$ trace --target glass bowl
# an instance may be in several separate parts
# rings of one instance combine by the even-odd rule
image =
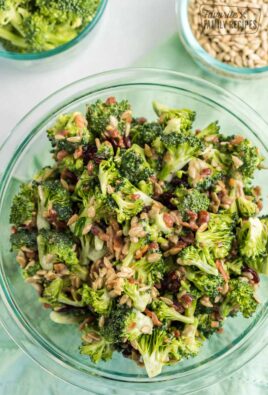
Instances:
[[[51,59],[54,63],[56,58],[61,58],[60,55],[64,53],[73,55],[74,49],[78,49],[86,42],[85,38],[90,34],[101,18],[108,2],[108,0],[100,0],[100,3],[94,17],[82,31],[73,39],[64,44],[57,47],[51,50],[34,53],[21,53],[9,51],[5,50],[5,49],[0,42],[0,59],[5,60],[13,61],[13,64],[15,64],[40,65],[42,60],[42,64],[46,59],[46,65]]]
[[[142,393],[146,394],[156,391],[167,394],[175,393],[187,394],[203,388],[222,379],[242,366],[256,355],[267,344],[268,278],[263,278],[260,289],[260,297],[262,301],[255,316],[248,320],[239,316],[226,322],[224,334],[215,335],[204,346],[199,356],[182,362],[174,366],[165,368],[161,375],[153,379],[147,377],[144,369],[139,367],[133,362],[116,353],[110,362],[93,365],[87,357],[79,355],[80,334],[75,326],[61,326],[49,320],[49,311],[41,307],[34,289],[24,282],[14,256],[10,251],[9,238],[9,213],[11,200],[18,189],[19,183],[30,179],[41,167],[50,163],[50,146],[46,136],[46,130],[60,113],[70,111],[85,110],[86,104],[114,95],[119,99],[127,99],[133,104],[134,114],[151,119],[155,117],[151,103],[154,99],[174,107],[188,107],[198,112],[195,126],[201,127],[218,118],[223,131],[231,134],[238,133],[250,138],[260,149],[264,157],[268,157],[267,149],[268,127],[262,118],[246,104],[226,91],[206,81],[174,72],[154,69],[127,69],[108,72],[83,79],[68,86],[52,95],[39,104],[21,120],[3,145],[0,153],[2,170],[2,177],[0,183],[0,218],[2,231],[0,241],[0,264],[1,320],[7,332],[22,349],[39,364],[49,372],[66,381],[96,394],[114,393],[120,395]],[[255,182],[263,187],[264,203],[264,213],[268,213],[268,187],[267,182],[268,170],[264,170]]]
[[[176,0],[176,15],[179,35],[182,43],[187,51],[200,66],[206,70],[217,74],[224,77],[243,79],[254,79],[268,76],[268,66],[256,68],[236,67],[218,60],[209,54],[199,43],[195,37],[189,24],[188,11],[188,7],[191,0]],[[204,5],[210,4],[204,0],[204,1]],[[218,3],[221,4],[220,0]]]

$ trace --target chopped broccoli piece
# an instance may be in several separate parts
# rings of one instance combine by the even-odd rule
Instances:
[[[115,100],[108,100],[105,102],[98,100],[94,103],[88,106],[87,113],[87,118],[89,130],[97,137],[109,137],[109,133],[106,131],[115,130],[120,133],[115,137],[120,144],[121,141],[121,137],[125,132],[127,122],[127,118],[131,116],[131,110],[128,101],[124,100],[118,102],[113,98],[109,98]]]
[[[188,181],[191,187],[197,188],[202,191],[206,191],[214,187],[217,182],[223,177],[223,173],[215,168],[205,161],[198,158],[194,158],[189,162],[188,171]]]
[[[138,144],[144,148],[144,144],[151,145],[156,138],[160,136],[161,136],[163,130],[161,125],[159,123],[155,122],[146,122],[143,124],[138,124],[131,128],[130,132],[130,136],[133,144]]]
[[[208,223],[208,229],[202,232],[199,229],[196,233],[196,241],[199,248],[205,248],[209,249],[215,258],[223,258],[228,255],[231,249],[232,243],[234,236],[233,229],[235,225],[235,220],[232,215],[230,215],[227,213],[216,214],[210,213],[210,219]]]
[[[82,335],[83,344],[80,348],[81,354],[89,356],[93,363],[97,363],[101,361],[101,360],[106,361],[112,358],[112,356],[114,349],[112,342],[110,341],[102,335],[101,335],[100,331],[88,326],[83,330],[83,337]]]
[[[200,131],[200,132],[197,133],[197,137],[203,139],[207,140],[206,139],[211,137],[212,136],[218,136],[219,134],[220,126],[218,125],[218,121],[211,123]]]
[[[10,212],[10,223],[17,225],[30,225],[33,220],[33,218],[36,212],[36,192],[34,187],[30,184],[22,184],[18,193],[13,199],[13,200]]]
[[[175,132],[162,135],[162,141],[167,151],[166,152],[163,158],[163,166],[158,176],[162,180],[167,182],[171,181],[173,176],[193,159],[201,153],[203,149],[203,145],[201,141],[196,137],[192,135],[186,134],[179,134]]]
[[[76,253],[73,248],[75,244],[74,240],[71,234],[68,233],[58,232],[51,230],[41,229],[37,237],[37,241],[39,257],[40,263],[43,269],[47,270],[51,270],[53,268],[53,264],[58,262],[62,262],[71,267],[71,266],[79,264],[78,258]]]
[[[23,228],[21,228],[16,230],[16,232],[11,234],[10,239],[13,251],[17,251],[23,247],[27,247],[29,249],[34,251],[37,250],[37,232],[34,230],[30,230]]]
[[[105,321],[105,325],[101,332],[108,338],[112,340],[115,345],[123,341],[133,341],[139,337],[143,332],[142,331],[146,330],[148,334],[151,334],[153,329],[153,324],[151,318],[150,318],[139,311],[135,309],[132,309],[124,305],[120,305],[113,309],[112,309],[109,315]]]
[[[268,257],[267,255],[257,256],[253,258],[250,258],[247,263],[248,263],[248,266],[253,269],[259,273],[263,274],[268,275]]]
[[[213,315],[206,313],[202,314],[199,314],[197,318],[198,320],[198,330],[199,332],[205,339],[209,337],[215,333],[222,325],[222,322],[219,322],[219,326],[213,326],[213,323],[215,320],[213,316]]]
[[[72,112],[74,113],[62,114],[57,118],[56,122],[47,132],[48,137],[51,142],[52,146],[55,152],[63,150],[69,153],[73,153],[79,146],[88,144],[93,139],[89,132],[87,128],[87,122],[82,113],[78,112]]]
[[[160,321],[177,321],[182,322],[188,324],[192,324],[194,321],[193,317],[188,317],[179,313],[174,307],[170,306],[167,305],[167,304],[160,300],[157,300],[152,303],[152,308],[155,313]]]
[[[220,313],[222,316],[224,318],[230,315],[239,311],[242,313],[245,318],[251,317],[257,308],[258,304],[254,297],[254,288],[247,282],[243,281],[239,279],[232,279],[229,283],[229,291],[223,303],[220,307]]]
[[[139,286],[126,280],[124,284],[123,291],[131,300],[133,304],[134,307],[138,310],[142,312],[145,310],[147,305],[150,304],[151,300],[152,300],[151,293],[147,291],[140,290]]]
[[[109,186],[113,186],[118,178],[119,178],[119,175],[114,163],[112,160],[105,160],[107,161],[102,161],[99,167],[99,172],[98,176],[100,184],[102,194],[105,196],[107,195],[107,190]]]
[[[39,204],[38,216],[40,216],[46,219],[56,216],[56,219],[60,221],[68,221],[72,214],[72,203],[70,193],[62,186],[60,181],[56,180],[48,180],[43,182],[38,186]]]
[[[180,252],[177,262],[181,265],[186,266],[195,266],[200,270],[204,272],[213,276],[217,276],[218,275],[218,271],[215,265],[214,259],[213,258],[210,253],[206,247],[201,248],[197,248],[193,246],[189,246],[185,248]]]
[[[188,212],[190,211],[196,213],[198,213],[203,210],[208,210],[210,204],[210,200],[206,194],[201,192],[196,189],[188,189],[184,187],[176,188],[174,193],[175,197],[171,199],[171,203],[175,205],[185,221],[188,219]]]
[[[194,111],[187,109],[180,109],[170,108],[158,102],[154,101],[153,104],[153,108],[156,114],[158,115],[160,119],[160,123],[164,123],[165,124],[170,120],[176,118],[180,120],[180,129],[185,131],[190,129],[195,118],[196,113]]]
[[[196,288],[200,291],[202,292],[202,294],[207,296],[213,300],[215,299],[215,297],[219,295],[224,283],[222,276],[217,276],[209,274],[205,274],[204,272],[198,271],[193,271],[187,270],[186,273],[186,278],[193,283]]]
[[[150,166],[146,160],[143,149],[139,145],[134,144],[131,148],[125,151],[122,155],[121,159],[120,170],[121,174],[125,177],[132,183],[136,186],[142,180],[146,181],[149,177],[153,175],[153,171]]]
[[[266,253],[266,249],[268,238],[266,229],[262,223],[259,218],[250,218],[247,220],[242,221],[240,227],[237,232],[238,248],[241,255],[248,258],[254,258],[262,255]]]
[[[92,288],[91,288],[86,284],[83,285],[82,294],[82,300],[84,304],[90,306],[93,310],[96,313],[102,315],[108,315],[111,307],[111,303],[112,301],[106,289],[93,290]]]

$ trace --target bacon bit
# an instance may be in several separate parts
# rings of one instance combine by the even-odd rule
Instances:
[[[141,259],[144,254],[148,251],[149,247],[150,246],[146,245],[136,251],[135,256],[136,259]]]
[[[186,293],[187,294],[182,295],[182,298],[181,296],[180,300],[182,303],[184,308],[186,308],[190,306],[193,301],[193,300],[192,296]]]
[[[92,161],[89,161],[87,165],[87,169],[89,174],[92,174],[94,167],[94,165]]]
[[[132,121],[132,114],[131,110],[127,110],[121,115],[121,119],[128,123],[131,123]]]
[[[178,338],[182,335],[181,334],[179,330],[176,330],[173,332],[175,337]]]
[[[253,188],[253,193],[254,191],[255,196],[260,196],[261,194],[261,187],[259,186],[257,186]]]
[[[203,168],[205,169],[201,169],[200,174],[202,176],[207,176],[211,175],[212,171],[210,168]]]
[[[140,199],[140,195],[137,193],[130,195],[130,199],[135,201],[139,199]]]
[[[148,247],[150,251],[151,250],[158,249],[159,247],[158,243],[157,242],[153,242],[151,243],[150,243]]]
[[[210,218],[209,212],[205,210],[201,210],[198,215],[198,225],[201,226],[203,224],[207,224],[209,222]]]
[[[80,114],[76,115],[76,116],[74,120],[77,127],[82,128],[86,125],[86,121],[82,115]]]
[[[11,233],[13,234],[17,233],[17,228],[14,226],[12,226],[11,229]]]
[[[55,265],[54,263],[54,267],[53,265],[55,271],[58,273],[62,272],[65,268],[66,270],[66,266],[64,264],[60,263],[56,263]]]
[[[230,142],[230,144],[235,145],[237,145],[241,143],[244,139],[244,137],[239,135],[236,135]]]
[[[47,309],[51,308],[51,305],[46,303],[43,303],[43,307]]]
[[[172,228],[174,224],[174,221],[171,215],[167,213],[164,213],[163,215],[163,219],[167,227]]]
[[[218,328],[220,324],[219,323],[218,321],[212,321],[211,323],[211,327],[214,328]]]
[[[263,202],[260,200],[258,200],[257,203],[256,203],[259,210],[260,212],[262,210],[263,206]]]
[[[147,122],[147,119],[144,117],[140,117],[136,119],[137,123],[142,125],[143,124]]]
[[[56,157],[58,161],[62,161],[64,157],[65,157],[69,154],[68,153],[66,150],[62,150],[58,152],[56,156]]]
[[[218,333],[220,334],[224,332],[224,328],[220,328],[217,330],[217,334]]]
[[[152,319],[153,324],[156,326],[162,326],[162,322],[160,321],[155,313],[147,309],[145,309],[145,314]]]
[[[98,236],[100,234],[101,230],[98,226],[94,225],[92,225],[91,229],[91,233],[92,232],[94,236]]]
[[[218,270],[221,274],[225,282],[228,282],[229,280],[229,276],[227,272],[225,271],[221,260],[217,259],[215,263],[216,263],[216,266]]]
[[[75,151],[73,157],[74,155],[75,160],[76,159],[80,158],[83,154],[83,150],[82,146],[79,146]]]
[[[110,97],[109,96],[106,100],[105,104],[108,105],[112,105],[117,103],[117,101],[115,97],[113,96]]]

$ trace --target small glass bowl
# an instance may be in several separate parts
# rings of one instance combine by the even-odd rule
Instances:
[[[201,67],[206,70],[217,74],[223,77],[242,79],[253,79],[257,78],[268,77],[268,66],[256,68],[237,67],[220,61],[209,54],[198,42],[193,33],[189,22],[188,13],[188,7],[191,0],[176,0],[176,11],[178,30],[180,38],[186,50]],[[203,4],[206,4],[205,0]]]
[[[57,47],[51,50],[33,53],[20,53],[6,50],[0,43],[0,59],[4,60],[13,61],[16,65],[20,64],[27,65],[39,65],[46,60],[46,64],[51,60],[54,62],[56,58],[61,58],[60,55],[64,53],[65,54],[73,54],[74,49],[77,49],[81,47],[85,40],[84,40],[94,28],[97,24],[101,18],[108,2],[108,0],[101,0],[95,15],[85,28],[73,39],[64,44]]]
[[[172,107],[189,108],[196,111],[197,117],[194,126],[202,128],[214,120],[219,120],[223,133],[240,134],[251,139],[268,160],[268,127],[262,118],[244,102],[228,92],[204,80],[166,70],[146,69],[127,69],[108,72],[85,78],[66,87],[53,94],[39,104],[19,122],[0,150],[0,171],[2,175],[0,182],[0,220],[1,226],[0,249],[0,319],[7,332],[22,349],[35,361],[49,372],[62,379],[92,393],[100,395],[115,394],[119,395],[132,394],[147,394],[158,390],[162,394],[189,394],[218,382],[241,367],[263,349],[268,342],[268,276],[262,278],[259,296],[262,302],[256,314],[250,320],[239,316],[227,320],[223,334],[215,334],[203,346],[198,356],[169,367],[165,367],[162,374],[152,379],[147,378],[145,370],[116,352],[110,361],[94,364],[86,357],[79,354],[80,336],[78,328],[73,325],[59,325],[49,320],[49,311],[40,305],[35,290],[23,280],[19,266],[10,250],[10,232],[9,215],[11,202],[21,182],[30,180],[41,167],[51,163],[51,147],[45,132],[62,112],[85,111],[88,104],[114,95],[118,100],[127,99],[132,104],[134,115],[155,119],[151,101],[156,100]],[[268,167],[258,174],[255,181],[263,190],[263,214],[268,214]]]

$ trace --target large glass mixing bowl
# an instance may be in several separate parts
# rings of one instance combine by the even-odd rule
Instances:
[[[187,394],[203,388],[222,379],[242,366],[256,355],[268,342],[267,320],[268,306],[268,280],[263,277],[259,293],[262,303],[254,317],[248,320],[239,316],[233,319],[227,320],[223,334],[213,336],[204,346],[199,356],[182,362],[174,366],[165,368],[161,375],[149,380],[144,370],[131,361],[115,353],[111,361],[95,365],[87,358],[79,354],[80,335],[77,326],[62,326],[49,320],[49,312],[40,305],[34,290],[24,282],[14,256],[10,251],[9,240],[9,213],[11,200],[18,188],[20,182],[29,180],[40,167],[50,163],[50,146],[46,136],[46,130],[54,121],[59,113],[78,110],[85,111],[86,104],[115,95],[119,99],[128,99],[133,106],[134,114],[152,119],[154,115],[151,104],[153,99],[174,107],[187,107],[195,110],[197,114],[195,125],[201,128],[214,120],[219,120],[223,132],[229,134],[241,134],[251,139],[260,149],[263,155],[267,158],[268,127],[262,118],[252,109],[241,100],[220,88],[205,81],[171,71],[148,69],[129,69],[109,72],[89,77],[74,83],[57,92],[35,107],[15,128],[0,151],[2,174],[0,186],[0,213],[1,229],[0,248],[1,320],[8,333],[23,350],[50,373],[92,393],[99,394],[122,394],[150,393],[154,391],[162,391],[166,394],[172,393]],[[267,181],[268,171],[264,170],[256,177],[256,183],[262,186],[264,198],[264,214],[268,212],[268,186]]]

